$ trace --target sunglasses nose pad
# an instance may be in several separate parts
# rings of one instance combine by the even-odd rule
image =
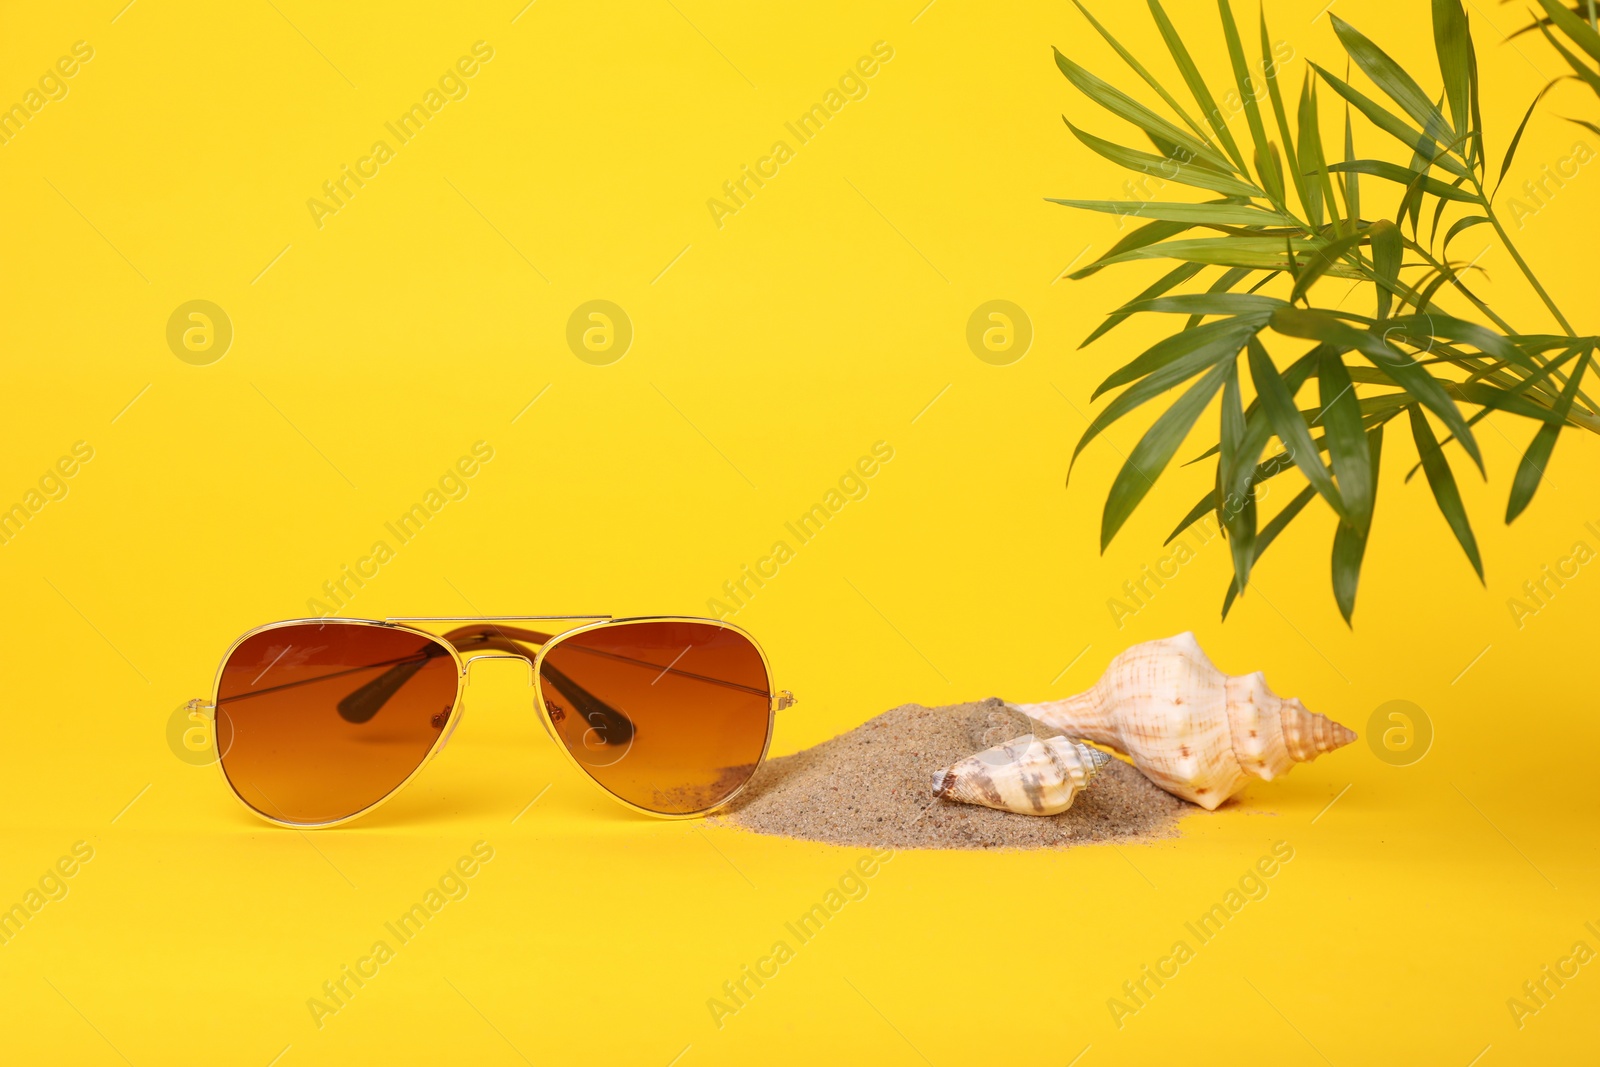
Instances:
[[[453,707],[446,707],[431,717],[430,724],[436,729],[446,728],[446,734],[439,742],[433,753],[434,757],[443,752],[458,725],[462,715],[458,713],[452,718]],[[464,713],[464,707],[460,710]]]
[[[535,695],[534,704],[535,717],[552,741],[560,742],[552,722],[559,722],[564,715],[564,709],[546,699],[544,703],[549,714],[540,714],[540,705],[539,696]],[[537,687],[537,678],[533,684]]]

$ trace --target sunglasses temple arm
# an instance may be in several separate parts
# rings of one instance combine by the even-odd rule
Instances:
[[[421,656],[399,663],[338,701],[337,709],[341,718],[352,723],[367,723],[428,661],[450,654],[440,646],[431,645]]]
[[[546,661],[542,668],[542,674],[558,692],[571,702],[579,716],[600,735],[602,742],[607,745],[627,744],[633,737],[635,728],[631,719],[618,709],[595,696]]]

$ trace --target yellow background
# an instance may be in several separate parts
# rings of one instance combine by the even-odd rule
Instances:
[[[1151,1063],[1553,1062],[1591,1048],[1600,977],[1588,966],[1519,1030],[1505,1004],[1598,921],[1592,646],[1600,580],[1586,569],[1519,630],[1506,600],[1590,534],[1600,442],[1566,434],[1532,509],[1508,532],[1499,519],[1528,425],[1505,417],[1481,431],[1491,482],[1459,472],[1490,574],[1478,587],[1395,433],[1353,633],[1338,619],[1326,574],[1332,519],[1318,504],[1273,551],[1226,626],[1217,617],[1230,565],[1219,538],[1119,630],[1106,606],[1210,481],[1210,466],[1170,471],[1109,553],[1096,553],[1100,505],[1140,418],[1091,445],[1069,490],[1062,483],[1093,385],[1172,324],[1131,325],[1083,353],[1076,343],[1148,276],[1133,268],[1057,284],[1065,267],[1117,238],[1116,221],[1045,204],[1044,196],[1119,197],[1123,176],[1073,143],[1059,115],[1135,144],[1059,77],[1051,44],[1131,89],[1111,54],[1066,3],[760,5],[689,1],[370,5],[106,3],[6,5],[0,100],[15,101],[78,39],[95,55],[0,154],[3,417],[0,498],[8,507],[79,439],[96,455],[0,554],[6,741],[0,748],[0,903],[10,904],[79,839],[96,855],[0,954],[0,1042],[8,1062],[175,1064],[884,1062]],[[165,729],[180,702],[205,693],[227,643],[257,623],[295,616],[479,439],[496,457],[351,603],[350,615],[588,611],[697,614],[879,439],[896,457],[739,615],[803,703],[780,716],[774,753],[810,745],[899,703],[1060,696],[1086,686],[1126,644],[1191,629],[1225,670],[1265,670],[1272,686],[1359,730],[1385,700],[1413,700],[1433,721],[1433,750],[1413,767],[1385,765],[1362,740],[1150,845],[1025,854],[903,853],[720,1029],[707,1009],[862,853],[631,815],[568,768],[534,721],[523,669],[494,663],[472,672],[466,720],[444,757],[377,815],[348,828],[306,835],[253,822],[211,770],[175,759]],[[454,902],[319,1031],[305,1004],[480,839],[496,854]],[[1600,174],[1586,170],[1517,236],[1569,312],[1588,318]],[[479,39],[496,50],[468,87],[320,230],[305,205]],[[719,230],[705,204],[880,39],[895,49],[868,87]],[[1296,850],[1269,887],[1119,1030],[1107,1005],[1280,839]],[[1512,9],[1474,6],[1493,159],[1558,61],[1538,41],[1499,44]],[[1426,3],[1340,0],[1334,7],[1437,86]],[[964,341],[968,315],[992,298],[1026,308],[1036,334],[1026,358],[1003,368],[979,362]],[[223,306],[236,332],[230,352],[209,367],[181,363],[165,344],[167,317],[192,298]],[[621,362],[592,367],[566,348],[567,316],[593,298],[626,308],[636,336]],[[1595,113],[1594,98],[1563,88],[1531,127],[1507,190],[1592,136],[1554,116]],[[1296,94],[1307,57],[1344,64],[1320,1],[1274,0],[1272,33],[1297,49],[1285,75]],[[1549,328],[1502,253],[1488,254],[1495,305],[1531,330]],[[1220,82],[1215,12],[1198,3],[1177,18]],[[1161,55],[1144,14],[1101,10],[1141,56]]]

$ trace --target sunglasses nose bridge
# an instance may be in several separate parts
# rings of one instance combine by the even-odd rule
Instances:
[[[528,673],[528,681],[531,686],[534,676],[532,658],[521,654],[506,652],[495,652],[474,655],[467,657],[463,663],[462,676],[464,682],[468,680],[472,666],[479,661],[492,660],[509,660],[521,662],[526,666]]]
[[[533,661],[530,657],[514,653],[504,652],[478,654],[467,657],[462,661],[461,682],[463,686],[470,680],[470,672],[474,663],[483,660],[510,660],[522,662],[528,669],[528,679],[531,686],[534,677],[533,668]],[[434,759],[445,750],[463,715],[459,713],[453,717],[447,733],[433,753]],[[461,712],[465,710],[463,705]]]
[[[509,660],[520,661],[527,667],[529,686],[535,685],[535,657],[511,652],[498,652],[483,653],[466,657],[463,662],[462,673],[463,685],[468,681],[472,664],[482,660]],[[548,715],[535,715],[541,725],[552,740],[558,740],[550,722]],[[538,694],[536,689],[535,694],[535,710],[538,710]],[[445,747],[441,744],[440,751]],[[455,732],[452,726],[451,733]]]

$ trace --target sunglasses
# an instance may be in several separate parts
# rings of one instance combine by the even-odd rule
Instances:
[[[189,701],[190,717],[210,720],[218,764],[231,790],[253,812],[272,823],[303,828],[331,826],[357,818],[390,798],[443,749],[463,714],[462,695],[470,665],[484,659],[514,659],[529,664],[540,722],[576,766],[612,797],[634,810],[666,818],[702,816],[732,799],[744,788],[767,753],[775,711],[796,703],[791,692],[774,692],[766,656],[750,635],[726,623],[691,617],[523,616],[502,618],[308,619],[267,624],[245,633],[229,648],[218,671],[211,700]],[[552,636],[515,623],[595,619]],[[415,627],[411,623],[460,624],[440,637]]]

